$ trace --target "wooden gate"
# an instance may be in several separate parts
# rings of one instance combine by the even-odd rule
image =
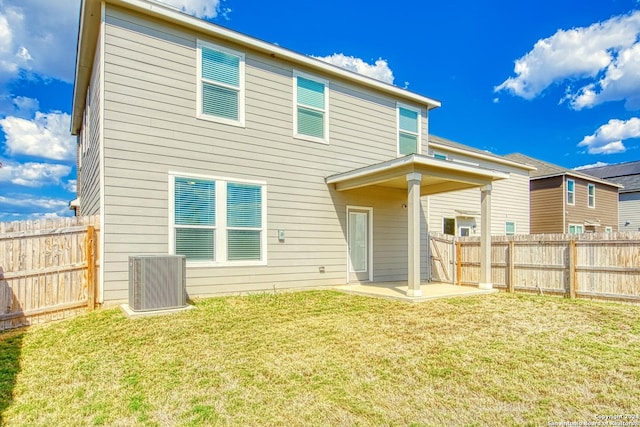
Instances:
[[[433,282],[451,283],[455,283],[455,237],[449,235],[438,233],[430,233],[428,237],[429,280]]]

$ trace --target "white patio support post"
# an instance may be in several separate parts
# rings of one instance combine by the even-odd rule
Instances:
[[[479,289],[492,289],[491,256],[491,197],[492,185],[488,184],[481,189],[481,239],[480,250],[481,254],[480,261],[480,274]]]
[[[407,296],[412,297],[418,297],[422,295],[420,279],[420,191],[422,174],[418,173],[411,173],[406,175],[408,186],[408,285]]]

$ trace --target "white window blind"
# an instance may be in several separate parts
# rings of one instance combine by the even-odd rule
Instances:
[[[420,115],[418,111],[398,106],[398,153],[401,155],[406,155],[416,153],[418,153],[419,139],[419,119]]]
[[[297,75],[296,79],[296,134],[307,136],[323,140],[326,139],[326,106],[327,102],[326,95],[326,84],[322,82]]]

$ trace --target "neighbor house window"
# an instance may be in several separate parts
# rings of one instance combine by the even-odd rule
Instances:
[[[583,234],[584,232],[584,230],[583,225],[575,224],[570,224],[568,230],[570,234]]]
[[[595,208],[595,184],[588,184],[588,207],[593,208]]]
[[[402,156],[420,152],[420,119],[421,115],[420,110],[411,107],[398,104],[397,109],[398,137],[398,155]]]
[[[433,153],[433,157],[437,159],[447,160],[447,155],[438,153]]]
[[[506,221],[508,222],[505,222],[505,234],[508,235],[515,235],[516,230],[516,226],[515,222],[510,221]]]
[[[608,226],[606,227],[605,228],[605,233],[612,233],[613,231],[612,227]]]
[[[198,117],[240,126],[244,126],[244,67],[245,59],[244,54],[219,46],[200,41],[197,42],[198,59]]]
[[[443,233],[446,234],[451,235],[455,235],[455,218],[444,218],[443,221]]]
[[[319,142],[328,142],[328,110],[327,81],[296,72],[294,72],[294,90],[295,112],[294,136],[301,138]]]
[[[266,264],[266,211],[266,185],[262,183],[246,182],[224,179],[212,179],[204,177],[172,176],[173,212],[172,230],[173,234],[173,247],[176,254],[185,255],[189,262],[206,262],[223,265],[252,264]]]
[[[574,205],[575,203],[575,181],[570,179],[568,180],[567,181],[567,204],[570,205]]]

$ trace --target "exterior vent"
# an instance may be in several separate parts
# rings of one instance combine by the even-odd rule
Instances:
[[[146,311],[179,308],[186,306],[186,257],[177,255],[140,255],[129,257],[129,307],[134,311]]]

